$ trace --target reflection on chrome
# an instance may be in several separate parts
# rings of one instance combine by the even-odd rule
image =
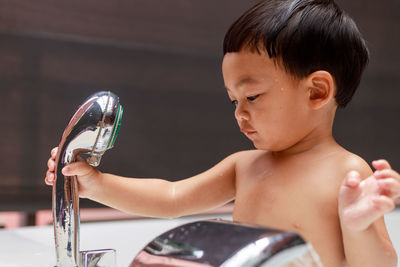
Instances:
[[[150,253],[155,255],[170,256],[178,256],[185,259],[200,259],[204,255],[204,251],[195,248],[183,243],[174,242],[173,240],[167,239],[156,238],[156,239],[146,246],[145,250]]]
[[[116,95],[110,92],[99,92],[88,98],[78,109],[71,119],[62,136],[58,151],[56,158],[55,181],[53,187],[52,201],[53,205],[53,219],[57,265],[59,267],[73,267],[78,266],[79,260],[79,226],[80,222],[79,213],[79,201],[78,186],[76,177],[70,177],[64,176],[61,172],[63,167],[75,161],[78,155],[84,159],[93,166],[98,166],[105,151],[113,147],[116,138],[120,127],[123,110]]]
[[[102,250],[80,251],[80,265],[78,266],[85,267],[112,267],[116,266],[116,254],[115,250],[111,249],[106,249]]]
[[[171,230],[161,235],[148,244],[135,258],[130,266],[134,267],[157,266],[207,267],[212,266],[233,267],[322,267],[319,257],[310,244],[306,243],[302,237],[295,233],[276,230],[263,227],[219,220],[209,220],[190,223]]]

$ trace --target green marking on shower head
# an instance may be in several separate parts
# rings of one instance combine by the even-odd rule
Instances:
[[[120,104],[117,112],[116,119],[116,120],[114,124],[112,134],[109,142],[107,148],[108,149],[112,148],[114,145],[116,138],[118,135],[121,124],[123,111],[123,108]]]

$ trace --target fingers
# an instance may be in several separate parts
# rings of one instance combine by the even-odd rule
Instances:
[[[394,199],[400,197],[400,174],[393,170],[390,165],[386,160],[378,160],[372,162],[373,166],[377,169],[373,175],[377,180],[379,188],[380,194],[388,197]]]
[[[54,173],[52,173],[48,171],[47,170],[46,176],[44,180],[47,185],[53,185],[54,183],[55,176]]]
[[[374,177],[378,179],[390,178],[394,178],[400,180],[400,175],[395,171],[391,169],[384,169],[382,170],[378,170],[374,172]]]
[[[391,169],[391,167],[387,160],[383,159],[378,159],[380,160],[376,160],[372,162],[373,167],[377,170],[390,169]]]
[[[79,162],[75,162],[68,165],[62,169],[62,173],[67,176],[89,176],[95,173],[95,169],[84,161],[77,161]]]
[[[400,174],[395,171],[391,169],[382,169],[384,170],[379,170],[374,172],[374,176],[377,180],[377,181],[379,188],[381,194],[392,198],[396,198],[400,196]]]
[[[51,158],[50,158],[47,163],[47,166],[49,171],[54,172],[55,170],[55,165],[56,165],[55,161]]]
[[[360,174],[356,171],[350,171],[347,175],[343,183],[343,187],[344,186],[351,188],[357,188],[359,185],[361,180],[360,178]]]
[[[48,161],[47,164],[48,169],[46,173],[46,178],[45,176],[44,180],[47,185],[53,185],[55,179],[55,175],[54,173],[56,164],[55,161],[58,149],[58,147],[56,147],[51,150],[51,156]]]
[[[51,150],[51,159],[50,157],[47,163],[48,168],[50,171],[54,171],[55,169],[55,161],[58,148],[59,147],[56,147]]]
[[[380,218],[385,214],[393,210],[395,207],[394,201],[390,198],[386,196],[381,195],[379,196],[371,197],[369,200],[370,208],[366,210],[367,214],[366,214],[369,219],[365,221],[368,222],[364,226],[363,228],[366,229],[373,222]]]
[[[400,196],[400,174],[393,170],[387,160],[381,159],[380,160],[376,160],[372,162],[372,164],[376,170],[373,175],[377,180],[380,192],[383,195],[389,197],[393,199]]]
[[[380,194],[391,198],[394,199],[398,197],[400,197],[400,185],[398,180],[392,178],[388,178],[386,179],[382,179],[377,181],[379,186]]]
[[[57,151],[58,153],[58,147],[54,147],[51,151],[51,155],[52,157],[56,157]]]
[[[380,215],[377,217],[379,217],[388,212],[389,212],[395,208],[395,205],[393,200],[389,197],[387,196],[381,195],[372,199],[373,208],[378,215]]]
[[[91,176],[96,173],[96,169],[91,166],[84,161],[78,161],[80,162],[75,162],[70,164],[66,166],[61,170],[63,175],[68,176],[81,176],[79,177]],[[49,167],[49,169],[46,173],[46,177],[44,179],[46,184],[49,185],[53,185],[54,183],[55,178],[54,169],[52,171]]]

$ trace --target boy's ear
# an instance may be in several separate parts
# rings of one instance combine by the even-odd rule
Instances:
[[[330,101],[334,96],[336,89],[334,80],[332,76],[328,71],[316,71],[312,73],[306,77],[307,81],[307,88],[309,95],[309,104],[312,109],[318,109],[322,107]]]

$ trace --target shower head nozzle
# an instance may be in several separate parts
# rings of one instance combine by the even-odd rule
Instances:
[[[78,154],[85,159],[93,166],[98,166],[101,158],[105,151],[113,147],[120,128],[123,110],[119,102],[119,98],[114,94],[109,92],[99,92],[89,97],[78,109],[65,129],[59,149],[60,149],[61,162],[65,165],[73,162]]]

